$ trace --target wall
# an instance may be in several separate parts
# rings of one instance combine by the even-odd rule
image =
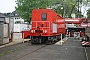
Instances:
[[[14,24],[14,32],[21,32],[23,28],[27,28],[29,26],[26,24]]]

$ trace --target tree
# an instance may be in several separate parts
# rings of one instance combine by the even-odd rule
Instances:
[[[81,7],[79,5],[86,5],[87,6],[87,2],[89,4],[90,3],[90,0],[87,0],[85,1],[85,0],[17,0],[16,3],[18,5],[16,6],[16,10],[19,14],[21,16],[21,18],[23,18],[25,21],[30,22],[31,21],[31,17],[32,17],[31,13],[33,9],[38,9],[38,8],[47,8],[47,7],[51,7],[52,9],[55,10],[57,13],[63,16],[65,12],[65,15],[66,17],[71,17],[71,14],[74,13],[76,15],[77,18],[79,16],[80,17],[84,16],[81,14],[81,10],[79,10]],[[55,6],[54,8],[53,6]],[[63,9],[61,9],[63,7]],[[58,4],[59,4],[59,5]],[[57,8],[56,8],[57,7]],[[79,8],[79,9],[78,9]]]
[[[87,12],[87,18],[90,18],[90,9],[88,9]]]
[[[16,10],[19,14],[24,20],[25,21],[30,22],[31,20],[31,13],[33,9],[44,8],[49,7],[53,4],[52,3],[51,4],[52,0],[17,0],[16,3],[17,5]]]
[[[64,14],[66,18],[67,17],[71,18],[71,14],[73,14],[73,12],[76,16],[76,17],[80,16],[78,17],[82,17],[81,11],[78,10],[78,3],[81,3],[81,1],[75,0],[58,0],[60,1],[56,4],[60,4],[60,6],[56,9],[55,10],[55,11],[64,17]],[[64,9],[61,9],[62,8]]]

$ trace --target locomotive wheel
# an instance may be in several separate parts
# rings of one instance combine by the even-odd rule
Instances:
[[[31,44],[34,44],[33,40],[31,40]]]
[[[46,41],[46,45],[50,45],[49,41]]]

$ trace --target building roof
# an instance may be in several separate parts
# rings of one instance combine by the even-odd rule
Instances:
[[[5,17],[1,12],[0,14],[0,23],[3,22],[5,22]]]
[[[2,13],[7,17],[19,17],[19,14],[15,11],[14,11],[10,13]]]
[[[0,17],[4,17],[6,16],[1,13],[0,14]]]

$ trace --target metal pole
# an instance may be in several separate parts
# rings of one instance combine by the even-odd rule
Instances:
[[[62,33],[61,36],[61,46],[63,41],[62,40]]]
[[[67,37],[68,31],[67,29],[66,35],[66,39],[67,41]]]
[[[66,14],[65,16],[66,13],[65,6],[65,5],[65,3],[63,7],[64,7],[64,15],[63,15],[65,19]]]
[[[23,34],[23,44],[24,42],[24,32]]]
[[[70,31],[69,33],[69,38],[70,36]]]
[[[78,15],[79,13],[79,0],[78,1]],[[79,19],[79,14],[78,17]]]

